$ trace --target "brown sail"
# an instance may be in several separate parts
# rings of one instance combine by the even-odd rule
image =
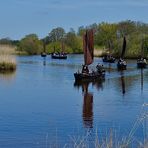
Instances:
[[[83,37],[83,45],[84,55],[84,59],[85,65],[89,65],[93,62],[94,52],[94,43],[93,34],[93,30],[91,29],[92,30],[87,30]]]
[[[126,47],[126,39],[124,35],[123,44],[121,56],[122,60],[124,58]]]

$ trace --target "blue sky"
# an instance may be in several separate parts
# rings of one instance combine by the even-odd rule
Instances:
[[[108,22],[118,22],[123,20],[132,19],[130,20],[140,21],[148,23],[148,0],[0,0],[0,38],[6,37],[10,37],[12,39],[20,39],[26,35],[32,33],[36,33],[40,38],[46,36],[53,28],[58,26],[63,27],[68,32],[70,28],[74,28],[77,32],[78,27],[84,25],[84,26],[89,25],[93,23],[99,23],[103,21]]]

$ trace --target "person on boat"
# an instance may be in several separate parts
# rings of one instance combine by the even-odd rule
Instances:
[[[89,74],[89,70],[87,65],[83,65],[82,69],[82,73],[87,74]]]
[[[144,63],[147,63],[145,58],[143,59]]]
[[[103,65],[102,66],[99,62],[96,67],[98,73],[99,72],[100,73],[105,72]]]

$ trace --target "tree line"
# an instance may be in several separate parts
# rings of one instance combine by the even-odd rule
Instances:
[[[73,29],[71,28],[69,32],[66,32],[62,27],[58,27],[53,29],[49,32],[47,36],[41,39],[35,34],[31,34],[27,35],[23,38],[20,40],[15,41],[8,38],[0,39],[0,44],[11,44],[16,46],[18,51],[26,52],[28,54],[32,55],[36,54],[40,54],[45,48],[47,53],[49,53],[53,52],[54,47],[56,51],[60,51],[62,47],[62,43],[63,44],[66,52],[69,53],[82,53],[83,51],[83,41],[82,37],[86,29],[93,29],[94,31],[94,41],[95,49],[104,49],[106,53],[109,49],[111,51],[113,55],[118,56],[119,56],[121,52],[122,46],[123,37],[126,36],[127,41],[127,45],[126,56],[129,57],[137,57],[141,55],[142,51],[146,57],[148,54],[148,25],[147,23],[139,22],[128,20],[124,21],[122,21],[118,23],[108,23],[104,22],[97,24],[95,23],[88,26],[80,26],[77,31],[77,32]]]

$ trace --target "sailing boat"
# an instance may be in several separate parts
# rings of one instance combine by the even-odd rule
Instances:
[[[54,52],[52,53],[51,54],[51,58],[56,59],[67,59],[67,55],[64,50],[64,45],[62,41],[62,51],[60,52],[55,52],[55,46],[54,48]]]
[[[123,43],[122,52],[119,60],[117,64],[118,71],[119,70],[126,70],[126,65],[127,67],[126,60],[125,62],[124,58],[126,47],[126,39],[124,36],[123,41]]]
[[[111,44],[110,46],[111,43],[109,41],[109,54],[108,54],[104,56],[103,56],[102,60],[104,61],[102,62],[114,63],[116,59],[111,55]]]
[[[83,36],[83,42],[84,58],[84,64],[82,68],[82,72],[80,73],[79,71],[75,73],[74,72],[75,81],[92,81],[99,80],[105,77],[105,71],[103,67],[103,65],[98,64],[96,67],[97,70],[95,71],[89,72],[88,65],[92,64],[93,62],[94,53],[93,55],[94,49],[93,32],[92,28],[91,30],[87,30],[85,34]]]
[[[147,64],[147,62],[145,58],[144,59],[144,54],[143,41],[142,43],[141,52],[141,56],[140,57],[137,61],[137,67],[140,68],[146,68]]]
[[[43,44],[43,52],[41,52],[41,56],[44,57],[46,57],[47,56],[46,51],[46,46],[44,42]]]

